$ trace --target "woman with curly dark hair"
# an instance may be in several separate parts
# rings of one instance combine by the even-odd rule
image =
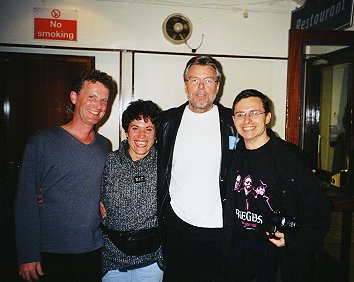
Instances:
[[[109,154],[106,163],[102,179],[101,190],[101,200],[106,210],[106,216],[103,220],[103,236],[104,240],[103,253],[103,270],[104,276],[102,281],[106,282],[121,281],[162,281],[163,273],[160,267],[162,263],[162,256],[157,227],[157,150],[154,145],[155,141],[156,131],[159,125],[159,115],[161,111],[157,105],[151,101],[138,100],[131,103],[124,112],[122,118],[122,124],[127,139],[122,141],[119,149]]]

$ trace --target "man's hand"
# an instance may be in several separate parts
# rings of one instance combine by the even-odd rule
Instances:
[[[277,238],[269,238],[270,243],[271,242],[278,247],[284,247],[285,245],[285,237],[284,233],[279,232],[275,232],[275,237]],[[267,231],[267,235],[269,236],[269,234]]]
[[[30,282],[35,281],[39,281],[39,276],[43,276],[45,274],[42,272],[41,263],[39,262],[30,262],[32,263],[27,263],[19,265],[18,270],[19,276],[24,280]]]
[[[107,213],[103,203],[100,201],[100,212],[102,219],[103,219],[107,217]]]

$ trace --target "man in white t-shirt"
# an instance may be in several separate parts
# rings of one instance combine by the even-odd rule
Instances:
[[[162,115],[161,129],[158,135],[159,156],[158,167],[159,184],[158,189],[158,200],[159,216],[163,234],[163,246],[166,269],[164,279],[168,281],[222,281],[224,273],[224,258],[231,236],[232,215],[225,215],[223,209],[228,200],[225,188],[224,181],[236,139],[231,110],[224,107],[214,102],[219,89],[222,78],[221,66],[216,60],[208,56],[199,56],[189,59],[184,72],[184,87],[189,101],[178,107],[165,111]]]

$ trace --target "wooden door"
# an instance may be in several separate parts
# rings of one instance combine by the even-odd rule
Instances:
[[[0,241],[1,259],[0,264],[4,274],[2,278],[9,277],[3,281],[16,281],[16,262],[14,236],[14,224],[13,203],[16,192],[18,173],[26,141],[33,132],[40,129],[63,124],[69,121],[71,117],[69,94],[71,81],[81,70],[94,68],[94,57],[86,57],[14,53],[0,53],[0,76],[3,80],[0,84],[0,99],[2,106],[0,123],[0,145],[2,149],[0,156],[0,166],[1,172],[0,185]]]

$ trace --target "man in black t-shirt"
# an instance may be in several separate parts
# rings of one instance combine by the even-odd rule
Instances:
[[[264,94],[256,90],[249,89],[241,92],[235,99],[233,105],[233,120],[238,133],[243,137],[237,145],[237,149],[229,173],[227,187],[231,187],[234,194],[234,224],[233,243],[228,264],[228,281],[276,281],[278,265],[280,268],[283,281],[317,281],[312,275],[315,264],[315,254],[319,249],[329,226],[330,206],[329,202],[320,190],[319,183],[312,171],[305,155],[300,148],[277,137],[267,126],[271,120],[270,101]],[[274,224],[274,213],[282,210],[287,217],[294,219],[295,226],[301,224],[299,228],[281,227],[273,234],[268,234]]]

